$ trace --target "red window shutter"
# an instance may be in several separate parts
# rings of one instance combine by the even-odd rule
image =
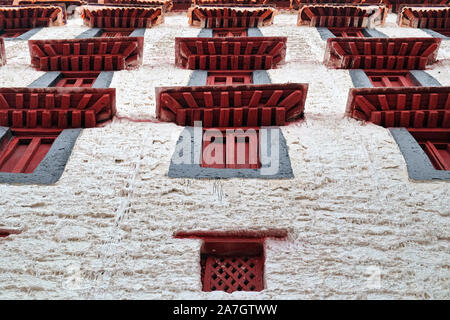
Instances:
[[[173,236],[180,239],[201,239],[203,241],[200,253],[201,279],[203,286],[203,291],[224,291],[230,293],[236,291],[260,291],[264,289],[264,265],[265,261],[264,246],[265,239],[269,237],[273,239],[285,240],[287,236],[286,230],[277,230],[258,231],[249,231],[243,230],[235,231],[204,231],[178,232]]]
[[[450,170],[450,142],[446,143],[438,143],[430,141],[426,141],[426,142],[421,144],[421,145],[425,152],[428,156],[434,167],[438,170]]]
[[[225,161],[226,161],[225,154],[225,141],[221,138],[213,137],[207,133],[203,135],[202,159],[201,164],[202,167],[217,168],[226,168]],[[208,149],[212,151],[208,153]]]
[[[257,129],[252,132],[239,132],[227,133],[224,129],[222,132],[223,138],[215,137],[207,131],[204,135],[203,148],[201,166],[203,167],[218,168],[241,169],[256,169],[261,167],[261,164],[259,160],[259,133]],[[210,145],[214,143],[214,147]]]
[[[203,281],[203,291],[224,291],[230,293],[237,291],[263,291],[263,279],[264,259],[262,255],[252,256],[243,255],[225,256],[206,255],[202,260],[202,270],[204,270]]]
[[[95,79],[77,78],[63,78],[54,86],[59,87],[92,87],[93,83],[94,83]]]
[[[55,87],[92,87],[99,74],[98,72],[62,72],[61,75],[61,79],[56,83]]]
[[[410,76],[408,71],[399,71],[401,72],[393,71],[365,71],[368,77],[374,87],[410,87],[417,86],[413,81]]]
[[[450,129],[444,129],[437,128],[433,129],[408,129],[411,134],[416,140],[425,152],[433,165],[437,170],[450,170]]]
[[[34,135],[32,136],[13,136],[11,140],[0,150],[0,172],[21,173],[32,173],[43,159],[51,147],[57,136],[44,136]]]
[[[207,79],[207,85],[223,85],[244,84],[252,84],[252,72],[209,72]]]
[[[235,133],[227,134],[226,141],[226,167],[236,169],[250,168],[255,169],[261,167],[258,156],[259,138],[258,133],[255,129],[255,134]]]
[[[123,37],[129,36],[130,35],[132,31],[106,31],[102,33],[100,37],[105,38]]]

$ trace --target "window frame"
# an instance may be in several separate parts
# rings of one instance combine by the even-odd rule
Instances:
[[[232,85],[253,84],[253,71],[211,71],[213,72],[208,72],[206,81],[206,85]],[[216,79],[219,78],[224,78],[224,81],[218,82]],[[244,81],[235,81],[236,78],[242,78]]]
[[[248,28],[214,28],[213,31],[213,38],[236,37],[247,37],[248,35]],[[221,34],[225,33],[225,35]]]
[[[95,82],[99,76],[101,72],[61,72],[56,82],[53,86],[56,87],[77,87],[92,88]],[[74,84],[68,84],[69,81],[74,81]]]
[[[379,70],[364,70],[369,80],[374,87],[415,87],[420,86],[411,75],[409,71],[401,71]],[[391,80],[392,77],[397,77],[396,81]],[[400,86],[396,85],[392,83],[399,83],[403,84]],[[374,78],[380,78],[380,81],[375,81]],[[379,82],[383,85],[378,85]]]
[[[208,140],[208,129],[203,129],[202,146],[202,151],[201,155],[200,166],[204,168],[229,169],[257,169],[261,168],[261,165],[259,151],[259,128],[238,128],[219,129],[215,128],[213,132],[221,131],[223,137],[219,142]],[[223,163],[219,164],[215,163],[208,163],[209,161],[205,161],[205,148],[214,143],[222,145],[214,150],[216,151],[221,149],[221,157]],[[242,147],[245,151],[243,156],[245,163],[239,163],[242,158],[242,154],[238,151],[242,151]],[[255,131],[255,136],[251,136],[251,133],[248,132],[249,129]],[[210,130],[212,137],[210,138],[214,138],[214,133]],[[234,129],[239,129],[240,132],[235,132]],[[228,132],[226,131],[232,129],[234,132]],[[238,140],[242,140],[242,137],[246,141],[236,141]],[[231,139],[235,143],[229,143]],[[241,146],[243,142],[245,146]],[[233,156],[229,155],[233,152]]]
[[[414,138],[423,150],[436,170],[450,171],[450,129],[420,129],[408,128],[407,130]],[[442,152],[442,149],[447,150]]]

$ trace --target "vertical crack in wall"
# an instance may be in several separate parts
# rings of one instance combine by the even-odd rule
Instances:
[[[112,283],[112,278],[119,276],[117,272],[116,268],[122,255],[126,255],[126,251],[122,250],[120,247],[122,236],[121,224],[127,217],[130,212],[132,199],[134,194],[134,189],[140,170],[142,164],[145,158],[145,148],[138,148],[139,152],[135,156],[136,161],[132,165],[133,169],[129,176],[128,180],[121,192],[123,199],[120,204],[115,213],[114,221],[108,233],[108,239],[103,245],[101,264],[94,279],[90,283],[91,285],[84,297],[91,299],[105,299],[112,298],[108,294],[109,289]],[[150,128],[147,128],[139,145],[144,146],[150,135]]]

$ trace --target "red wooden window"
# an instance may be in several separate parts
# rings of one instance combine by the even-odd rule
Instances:
[[[224,291],[230,293],[236,291],[263,291],[263,273],[264,261],[262,256],[253,256],[239,255],[227,256],[207,255],[202,260],[202,268],[204,273],[203,280],[203,291]]]
[[[444,142],[434,142],[429,140],[420,144],[430,159],[434,167],[439,170],[450,170],[450,141]]]
[[[329,3],[314,3],[299,5],[298,18],[297,23],[299,26],[322,27],[348,27],[350,26],[362,28],[372,27],[384,24],[386,18],[387,10],[386,6],[370,6],[368,7],[342,3],[338,4],[331,2],[340,2],[338,1],[329,1]]]
[[[366,71],[366,73],[374,87],[406,87],[417,86],[412,79],[409,72],[394,72],[386,71],[388,72],[370,71]]]
[[[357,37],[364,38],[365,36],[360,28],[329,28],[330,31],[337,37]]]
[[[246,37],[247,35],[247,28],[229,28],[227,29],[214,29],[213,32],[213,37]]]
[[[84,88],[73,90],[76,88],[65,88],[48,87],[44,88],[0,88],[0,126],[11,127],[16,130],[20,128],[27,128],[31,130],[38,128],[45,129],[58,128],[59,130],[69,128],[90,128],[109,120],[113,117],[116,111],[115,94],[115,89],[111,88]]]
[[[101,35],[100,37],[106,38],[105,37],[111,38],[118,37],[126,37],[130,35],[132,33],[133,29],[131,30],[124,30],[126,31],[120,30],[113,30],[115,29],[110,30],[106,29]]]
[[[252,78],[252,72],[209,72],[207,79],[207,85],[221,85],[244,84],[251,84],[253,79]]]
[[[450,170],[450,129],[437,129],[433,130],[427,129],[408,129],[413,136],[425,152],[433,165],[437,170]]]
[[[235,230],[233,231],[205,231],[178,232],[173,236],[183,239],[199,239],[203,240],[202,246],[200,252],[202,291],[224,291],[230,293],[236,291],[260,291],[264,289],[264,266],[265,260],[264,243],[267,238],[285,240],[287,236],[286,230],[274,230],[256,231]]]
[[[237,291],[262,291],[264,288],[263,278],[264,270],[264,256],[263,243],[259,242],[234,242],[239,239],[231,240],[224,242],[205,242],[202,248],[201,259],[201,263],[203,291],[224,291],[230,293]]]
[[[215,168],[244,169],[256,169],[262,167],[259,158],[259,131],[256,129],[248,128],[244,130],[219,130],[215,129],[211,130],[204,129],[201,165],[203,167]]]
[[[21,35],[30,30],[31,29],[9,29],[11,30],[5,29],[7,30],[3,30],[0,34],[0,37],[7,38],[15,38]]]
[[[45,136],[29,134],[20,135],[14,135],[10,140],[3,144],[0,150],[0,172],[21,173],[32,173],[43,159],[51,147],[57,136],[53,135]]]
[[[62,73],[62,78],[56,83],[55,87],[92,87],[99,74],[99,73],[80,72],[78,73]]]

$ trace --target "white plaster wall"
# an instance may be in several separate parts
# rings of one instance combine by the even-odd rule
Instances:
[[[310,84],[306,106],[306,120],[283,128],[286,137],[295,178],[288,180],[229,179],[223,180],[168,179],[167,174],[170,159],[182,128],[170,123],[139,123],[116,119],[108,127],[83,130],[60,181],[52,186],[22,186],[0,185],[0,227],[22,228],[23,233],[0,239],[0,298],[67,298],[71,299],[178,298],[218,299],[325,298],[448,299],[450,295],[450,259],[449,244],[450,188],[447,182],[414,183],[408,180],[405,163],[394,140],[386,129],[344,117],[348,89],[353,86],[346,70],[327,70],[322,64],[325,45],[314,28],[296,28],[296,15],[281,14],[276,17],[274,26],[261,29],[265,35],[285,35],[289,37],[286,64],[269,72],[273,82],[306,82]],[[200,240],[175,240],[172,236],[175,231],[209,230],[264,230],[273,228],[288,229],[288,241],[268,240],[266,245],[265,290],[258,293],[205,293],[201,291],[199,258]],[[197,36],[199,29],[188,28],[186,16],[170,15],[163,25],[146,31],[144,64],[139,70],[116,72],[112,86],[117,88],[118,115],[136,118],[154,120],[154,87],[164,85],[185,85],[191,72],[174,68],[174,36]],[[370,286],[368,280],[373,268],[381,273],[380,286]],[[432,67],[434,72],[448,72],[449,61],[444,59]],[[24,62],[11,65],[27,74],[31,70]],[[12,77],[5,85],[27,84],[25,80]]]
[[[46,72],[37,71],[29,65],[31,62],[29,50],[27,41],[5,41],[5,50],[7,62],[4,66],[0,67],[0,87],[25,87],[45,73]]]

